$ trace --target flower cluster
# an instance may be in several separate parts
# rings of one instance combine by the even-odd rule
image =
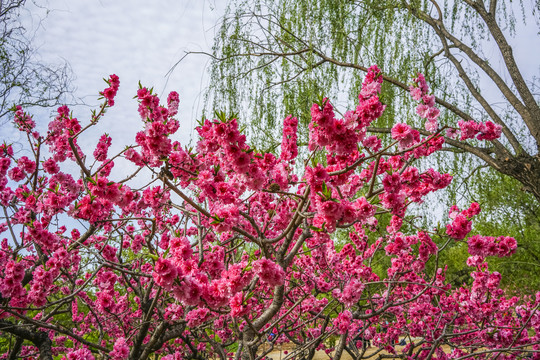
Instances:
[[[447,225],[447,229],[446,233],[450,236],[455,239],[460,240],[464,239],[471,230],[472,226],[471,219],[480,212],[480,208],[478,203],[472,203],[469,208],[461,212],[459,210],[455,204],[451,209],[449,215],[450,218],[453,219],[452,223]]]
[[[414,145],[420,141],[420,134],[417,130],[413,129],[408,125],[403,123],[398,123],[393,126],[391,131],[391,135],[393,139],[399,141],[399,146],[400,150],[405,149]]]
[[[17,161],[17,166],[13,167],[8,171],[8,175],[12,180],[17,182],[25,179],[27,175],[33,174],[36,168],[36,163],[28,158],[28,157],[24,156]]]
[[[499,237],[495,237],[476,235],[469,238],[467,242],[468,244],[468,251],[471,255],[484,257],[491,256],[506,257],[515,253],[517,246],[516,240],[512,237],[501,236]]]
[[[293,117],[290,115],[284,119],[283,133],[283,137],[281,145],[281,154],[280,158],[286,161],[290,161],[295,159],[298,155],[297,140],[297,130],[298,122],[297,118]]]
[[[73,137],[83,130],[77,118],[73,118],[70,114],[70,109],[66,106],[62,106],[57,109],[58,114],[53,121],[50,122],[48,127],[49,129],[48,135],[45,142],[49,147],[50,152],[53,153],[53,159],[58,162],[63,162],[69,157],[70,159],[75,161],[76,157],[72,151],[76,151],[80,158],[84,157],[84,154],[78,145],[77,139]],[[73,143],[73,150],[71,146],[70,141]]]
[[[128,359],[129,353],[129,347],[124,337],[121,337],[116,340],[113,349],[109,354],[113,359],[118,360],[123,360]]]
[[[146,164],[150,166],[157,167],[162,165],[162,160],[166,159],[170,154],[173,148],[173,144],[169,137],[177,131],[179,127],[179,122],[171,116],[177,113],[178,97],[177,93],[171,93],[169,103],[170,110],[159,105],[159,98],[146,88],[142,88],[137,91],[137,97],[139,101],[139,114],[145,125],[145,130],[137,133],[135,140],[142,150],[140,154],[132,148],[125,152],[126,158],[139,166]]]
[[[282,267],[270,260],[265,258],[258,260],[253,263],[253,269],[254,273],[258,275],[261,280],[271,286],[275,286],[282,285],[284,281],[285,277],[285,273]]]
[[[24,112],[21,106],[16,106],[16,110],[14,116],[14,121],[15,125],[20,131],[24,131],[28,133],[29,133],[34,129],[36,125],[31,116]]]
[[[338,315],[334,321],[334,325],[338,331],[339,334],[343,334],[347,332],[349,329],[351,323],[352,317],[352,315],[350,311],[344,311]]]
[[[241,134],[238,128],[238,123],[236,119],[231,119],[226,121],[212,121],[206,120],[203,125],[196,129],[201,137],[197,147],[199,154],[197,160],[201,163],[212,164],[206,168],[201,168],[200,174],[199,181],[203,182],[206,196],[212,197],[211,192],[217,193],[213,186],[208,186],[208,183],[221,182],[225,174],[230,174],[233,181],[242,193],[246,187],[258,191],[269,184],[275,184],[276,190],[287,190],[291,181],[295,181],[296,177],[290,175],[291,169],[289,161],[294,159],[293,155],[294,151],[291,143],[288,150],[287,161],[283,158],[278,159],[272,154],[257,154],[247,145],[245,135]],[[287,127],[291,130],[294,120],[290,119],[286,122],[290,125]],[[215,165],[219,165],[219,171],[215,170]]]
[[[2,297],[6,298],[20,296],[25,292],[21,285],[21,280],[22,282],[24,276],[25,268],[23,263],[17,263],[13,261],[10,261],[5,264],[4,277],[0,281],[0,292]]]
[[[461,135],[460,140],[464,140],[474,138],[476,137],[479,140],[493,140],[498,139],[501,135],[502,130],[502,126],[494,123],[490,121],[482,122],[478,123],[472,120],[467,121],[459,120],[458,123],[460,130]]]
[[[173,282],[179,275],[178,268],[169,260],[160,258],[156,263],[154,272],[155,271],[153,275],[155,280],[159,285],[164,287],[170,289]]]
[[[108,106],[114,106],[114,98],[115,98],[120,85],[119,78],[117,75],[113,74],[114,75],[110,75],[109,79],[105,80],[109,86],[109,87],[105,89],[100,93],[107,101]]]
[[[100,137],[100,138],[95,150],[94,149],[93,155],[97,161],[103,161],[107,159],[107,156],[108,150],[112,142],[112,141],[111,137],[106,134],[105,134]]]
[[[413,80],[414,84],[410,86],[410,93],[413,99],[420,102],[416,108],[416,111],[419,116],[427,120],[425,126],[426,130],[433,133],[437,131],[438,127],[438,118],[440,115],[440,110],[435,107],[435,96],[429,94],[429,88],[423,74],[418,73],[418,77]]]
[[[366,132],[366,127],[370,125],[372,121],[380,117],[385,109],[378,96],[381,88],[382,78],[380,70],[377,66],[373,66],[368,69],[368,73],[363,83],[361,92],[359,96],[359,103],[355,111],[349,111],[345,113],[344,119],[336,119],[333,111],[333,107],[326,97],[321,104],[314,104],[311,109],[312,122],[309,125],[310,135],[309,146],[309,150],[314,150],[318,147],[325,147],[327,151],[339,155],[349,154],[355,152],[358,142],[364,140]],[[369,143],[363,145],[369,148]]]
[[[170,92],[167,98],[168,110],[168,115],[171,117],[175,116],[178,113],[179,103],[180,102],[179,95],[176,91],[171,91],[173,92]]]

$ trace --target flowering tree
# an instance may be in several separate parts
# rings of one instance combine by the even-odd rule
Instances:
[[[147,359],[152,353],[163,359],[263,358],[276,343],[292,342],[298,345],[289,357],[301,355],[310,360],[319,349],[339,360],[344,350],[361,359],[366,352],[347,345],[360,339],[370,340],[382,357],[419,359],[474,358],[510,359],[532,354],[538,358],[540,327],[540,292],[535,299],[509,297],[499,288],[500,274],[487,270],[486,256],[509,256],[516,250],[516,241],[509,237],[469,236],[472,219],[481,210],[475,202],[466,209],[450,208],[448,224],[434,230],[420,229],[405,216],[408,207],[432,192],[447,186],[453,177],[430,168],[422,172],[412,164],[442,148],[445,136],[491,141],[501,135],[501,127],[492,123],[461,122],[458,129],[438,127],[438,110],[421,73],[410,88],[430,135],[424,137],[406,124],[394,124],[389,141],[366,135],[366,128],[386,109],[378,97],[383,77],[375,65],[364,80],[357,107],[337,119],[327,98],[312,106],[308,159],[298,159],[296,118],[289,116],[284,121],[280,155],[260,152],[248,146],[234,119],[205,120],[197,129],[200,139],[194,152],[170,138],[177,130],[178,93],[171,93],[162,107],[157,96],[145,88],[138,89],[139,113],[145,125],[133,144],[114,156],[108,154],[112,138],[102,135],[93,151],[81,149],[77,140],[89,128],[97,125],[108,107],[113,106],[120,81],[112,74],[102,95],[105,102],[85,125],[71,115],[67,107],[60,107],[46,134],[37,133],[33,119],[19,107],[15,115],[15,125],[28,135],[31,157],[15,155],[10,144],[0,147],[0,199],[5,217],[0,230],[6,236],[0,248],[0,328],[4,358],[31,357],[45,359]],[[444,265],[438,263],[439,254],[450,242],[461,242],[469,247],[472,286],[452,289],[446,282]],[[132,173],[113,179],[115,163],[123,158],[136,165]],[[390,260],[385,274],[376,274],[372,266],[383,257]],[[60,169],[67,160],[79,166],[80,178]],[[384,232],[378,225],[379,216],[392,216]],[[147,184],[135,189],[134,179],[147,178]],[[396,351],[394,344],[405,337],[407,345]],[[344,245],[337,242],[337,233],[348,236]]]

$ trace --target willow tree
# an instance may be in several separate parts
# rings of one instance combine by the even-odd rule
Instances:
[[[366,70],[372,64],[378,64],[386,75],[382,98],[388,106],[386,112],[369,131],[386,133],[394,122],[406,122],[421,127],[420,118],[412,110],[408,83],[421,71],[435,90],[436,101],[441,111],[440,124],[454,126],[460,120],[491,121],[502,126],[503,138],[485,144],[474,141],[458,142],[446,137],[447,155],[439,158],[449,169],[459,175],[451,191],[454,200],[485,198],[484,206],[496,211],[497,216],[489,220],[501,230],[511,230],[528,244],[520,263],[513,263],[525,272],[540,254],[540,154],[540,113],[537,78],[525,78],[510,44],[520,38],[519,29],[523,23],[538,32],[540,1],[417,0],[232,0],[217,33],[212,55],[211,84],[207,94],[207,111],[218,109],[240,114],[241,118],[249,122],[248,131],[255,142],[268,144],[268,139],[272,139],[276,148],[280,140],[279,121],[290,112],[299,117],[300,125],[306,126],[311,118],[309,112],[297,113],[323,96],[328,96],[336,107],[356,97]],[[306,144],[308,131],[299,130],[299,145]],[[500,197],[500,193],[515,194],[520,192],[519,200],[511,201],[511,197]],[[523,226],[528,226],[527,234],[520,232]]]
[[[61,64],[48,64],[40,60],[37,56],[37,51],[32,39],[33,35],[22,21],[21,14],[26,4],[26,0],[0,0],[0,126],[12,119],[11,109],[15,105],[29,107],[33,106],[48,107],[60,104],[66,95],[73,91],[70,85],[71,77],[71,70],[67,63]]]

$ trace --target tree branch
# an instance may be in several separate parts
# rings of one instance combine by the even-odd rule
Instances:
[[[42,331],[33,331],[25,328],[21,325],[11,323],[5,320],[0,320],[0,331],[2,331],[13,334],[22,339],[30,341],[37,347],[40,353],[40,360],[53,360],[52,347],[51,349],[52,343],[47,333]]]

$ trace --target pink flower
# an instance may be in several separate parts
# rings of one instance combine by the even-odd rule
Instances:
[[[105,245],[102,251],[102,256],[107,260],[111,262],[117,262],[116,254],[118,250],[118,249],[114,247],[109,245]]]
[[[420,88],[412,86],[410,86],[410,93],[412,98],[416,101],[420,101],[422,98],[422,92]]]
[[[357,210],[358,218],[362,221],[366,221],[366,220],[374,215],[376,210],[374,206],[370,203],[363,197],[361,197],[354,202],[353,205]]]
[[[110,74],[109,81],[110,85],[113,89],[118,90],[120,83],[119,78],[116,74],[112,74],[111,76]]]
[[[440,114],[440,110],[434,107],[431,107],[428,112],[427,115],[427,119],[431,122],[436,122],[436,121]]]
[[[512,237],[499,237],[497,239],[499,243],[499,249],[498,256],[501,257],[509,256],[515,253],[515,252],[517,248],[517,241]]]
[[[107,157],[107,153],[112,141],[111,137],[106,134],[105,134],[100,137],[100,138],[96,148],[93,154],[96,160],[99,161],[104,161]]]
[[[450,209],[449,214],[450,215],[448,215],[450,219],[455,219],[458,214],[460,213],[459,208],[455,205],[453,205]]]
[[[305,177],[309,185],[313,187],[315,191],[321,191],[323,183],[330,179],[328,174],[325,168],[321,164],[317,164],[316,168],[306,167],[305,172]]]
[[[450,236],[454,238],[459,240],[464,239],[467,234],[471,231],[472,224],[464,215],[460,214],[454,220],[451,224],[447,225],[447,229],[446,233]]]
[[[344,288],[342,294],[341,292],[340,301],[347,307],[351,307],[360,299],[364,289],[365,285],[357,280],[353,278]]]
[[[283,285],[285,278],[285,273],[282,267],[268,259],[264,258],[258,260],[253,263],[253,269],[254,273],[258,275],[261,280],[271,286],[276,286]]]
[[[419,116],[423,118],[427,118],[428,114],[428,113],[430,109],[427,105],[423,104],[419,104],[416,108],[416,111]]]
[[[426,131],[433,133],[434,133],[437,131],[438,127],[438,122],[436,121],[429,120],[425,123],[425,127]]]
[[[234,317],[240,317],[247,313],[248,307],[243,305],[243,296],[242,292],[238,292],[231,298],[229,304],[231,308],[231,316]]]
[[[169,245],[171,252],[172,256],[177,260],[186,261],[190,259],[193,253],[193,250],[189,241],[186,237],[175,237],[170,240]]]
[[[394,125],[391,131],[391,135],[393,139],[398,140],[402,140],[406,138],[409,134],[411,131],[411,127],[408,125],[403,123],[399,123]]]
[[[476,255],[468,257],[467,262],[467,266],[472,267],[478,267],[482,264],[484,263],[485,259],[484,257]]]
[[[207,308],[199,308],[193,310],[186,314],[187,325],[192,328],[200,325],[207,321],[210,313],[210,310]]]
[[[155,264],[153,277],[159,285],[165,287],[169,287],[174,281],[178,275],[178,269],[170,260],[161,258]]]
[[[24,179],[26,175],[23,170],[19,167],[13,167],[8,173],[9,176],[12,180],[17,182],[22,180]]]
[[[16,111],[14,117],[14,121],[15,125],[20,131],[24,131],[29,133],[34,129],[36,125],[31,116],[25,113],[22,108],[21,106],[16,106]]]
[[[368,98],[380,93],[381,89],[381,85],[383,81],[383,77],[381,75],[381,71],[377,65],[371,65],[368,69],[366,76],[362,84],[362,88],[359,96],[360,100]]]
[[[17,163],[20,168],[25,172],[28,174],[30,174],[34,172],[36,167],[36,163],[25,156],[22,156],[18,161]]]
[[[233,204],[224,205],[220,206],[215,210],[215,215],[220,219],[213,223],[213,224],[219,232],[227,231],[233,227],[237,223],[239,216],[239,210],[237,206]]]
[[[298,155],[297,142],[297,130],[298,120],[290,115],[284,119],[283,135],[281,147],[281,153],[280,158],[286,161],[290,161],[294,159]]]
[[[468,243],[468,251],[470,255],[483,257],[487,255],[487,244],[483,237],[479,235],[477,235],[469,238]]]
[[[170,92],[167,98],[167,100],[169,116],[174,116],[178,113],[179,99],[179,94],[175,91],[171,91],[173,92]]]
[[[381,148],[382,144],[381,140],[376,136],[372,135],[365,139],[362,143],[364,147],[368,148],[372,151],[374,152],[378,152]]]
[[[450,138],[451,139],[456,139],[458,135],[458,130],[453,128],[449,128],[447,129],[446,130],[446,137]]]
[[[327,219],[331,222],[336,221],[340,219],[343,213],[343,208],[339,202],[331,201],[324,201],[326,202],[321,202],[318,208],[319,212]]]
[[[468,209],[462,212],[466,217],[470,219],[479,214],[481,210],[479,205],[477,202],[473,202]]]
[[[498,124],[494,124],[493,122],[489,121],[488,121],[484,123],[481,123],[479,128],[480,134],[478,134],[477,139],[480,140],[493,140],[497,139],[501,136],[502,130],[502,126]]]
[[[337,329],[339,334],[343,334],[347,332],[350,328],[352,319],[352,315],[350,311],[346,310],[339,314],[338,315],[334,321],[334,325]]]
[[[401,189],[401,177],[399,172],[395,172],[391,174],[386,174],[382,182],[384,188],[387,192],[392,193],[399,192]]]
[[[124,360],[128,358],[129,354],[129,347],[126,342],[126,339],[123,337],[121,337],[116,340],[113,349],[109,354],[113,360]]]
[[[90,350],[86,348],[79,348],[81,349],[69,351],[63,359],[70,360],[95,360],[95,358],[92,354]]]
[[[233,164],[235,168],[239,173],[243,173],[247,171],[250,163],[251,161],[251,157],[248,153],[244,152],[240,152],[237,157],[235,157]]]
[[[422,100],[424,104],[431,108],[433,108],[435,104],[435,96],[433,95],[429,95],[425,94],[427,95],[422,96]]]
[[[114,75],[110,75],[109,80],[105,80],[110,86],[102,91],[101,93],[107,101],[108,102],[108,106],[113,106],[114,104],[114,99],[117,93],[120,84],[119,79],[117,75],[113,74]]]
[[[110,291],[102,291],[97,293],[96,306],[102,311],[109,312],[113,312],[115,307],[115,302],[112,295],[111,295]]]
[[[479,131],[480,125],[481,124],[478,124],[472,120],[469,121],[459,120],[458,125],[460,129],[461,135],[460,140],[462,141],[467,139],[474,138]]]
[[[419,73],[417,78],[414,79],[415,85],[410,87],[410,93],[414,100],[421,102],[417,105],[416,110],[417,114],[421,117],[427,119],[425,126],[426,130],[432,133],[436,132],[438,128],[438,124],[437,120],[440,114],[440,110],[435,107],[435,95],[428,95],[429,88],[427,84],[423,75]]]
[[[114,106],[114,97],[116,96],[116,92],[113,88],[109,87],[104,90],[103,91],[102,95],[107,99],[108,105],[109,106]]]

